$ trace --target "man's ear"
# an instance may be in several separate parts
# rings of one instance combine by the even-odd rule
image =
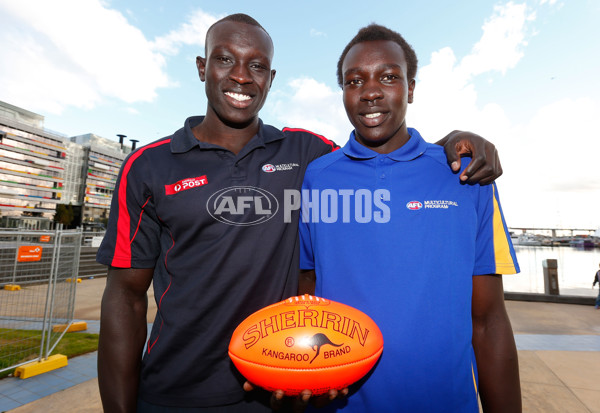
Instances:
[[[276,70],[272,69],[274,70],[271,70],[271,80],[270,78],[269,90],[271,87],[276,74]]]
[[[414,92],[415,86],[416,84],[415,79],[411,79],[408,84],[408,103],[413,103]]]
[[[206,58],[198,56],[197,55],[196,61],[196,64],[198,71],[200,79],[203,83],[205,80],[206,60]]]

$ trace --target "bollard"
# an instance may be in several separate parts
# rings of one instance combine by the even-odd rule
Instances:
[[[544,284],[545,294],[552,295],[559,295],[558,275],[557,264],[557,259],[547,259],[543,261],[543,266]]]

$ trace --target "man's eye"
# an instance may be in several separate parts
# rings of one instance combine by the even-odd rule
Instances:
[[[359,79],[350,79],[346,81],[346,85],[359,85],[361,82],[361,80]]]

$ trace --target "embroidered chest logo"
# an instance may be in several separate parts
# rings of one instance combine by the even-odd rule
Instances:
[[[293,170],[295,168],[299,167],[299,164],[295,163],[286,163],[282,164],[275,165],[271,164],[266,164],[262,166],[262,171],[268,173]]]
[[[202,186],[208,183],[206,175],[197,177],[184,179],[177,182],[169,185],[165,185],[165,195],[173,195],[186,190]]]
[[[406,207],[410,210],[420,210],[422,207],[423,206],[421,202],[417,201],[411,201],[407,203]]]
[[[450,207],[458,207],[458,203],[456,201],[446,200],[428,200],[424,201],[424,208],[427,209],[447,209]]]
[[[426,200],[422,202],[418,201],[411,201],[406,204],[407,209],[411,210],[432,209],[448,209],[451,207],[458,207],[458,202],[449,200]]]

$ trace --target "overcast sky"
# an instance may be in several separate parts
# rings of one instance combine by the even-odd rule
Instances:
[[[351,129],[341,103],[341,92],[336,83],[335,68],[341,50],[360,27],[375,21],[397,30],[414,46],[420,61],[414,103],[408,110],[407,121],[432,143],[454,129],[472,130],[497,144],[505,172],[498,182],[502,204],[509,226],[600,228],[600,134],[596,126],[600,117],[600,2],[593,0],[563,1],[554,0],[506,1],[454,1],[400,2],[392,0],[374,3],[306,1],[298,2],[240,2],[142,0],[132,1],[67,0],[0,0],[0,100],[46,116],[46,127],[70,136],[91,132],[113,140],[119,132],[146,144],[181,128],[186,117],[205,113],[206,97],[195,67],[195,56],[204,54],[205,31],[215,20],[230,13],[244,12],[258,19],[274,39],[276,79],[261,116],[267,124],[307,128],[344,144]]]

